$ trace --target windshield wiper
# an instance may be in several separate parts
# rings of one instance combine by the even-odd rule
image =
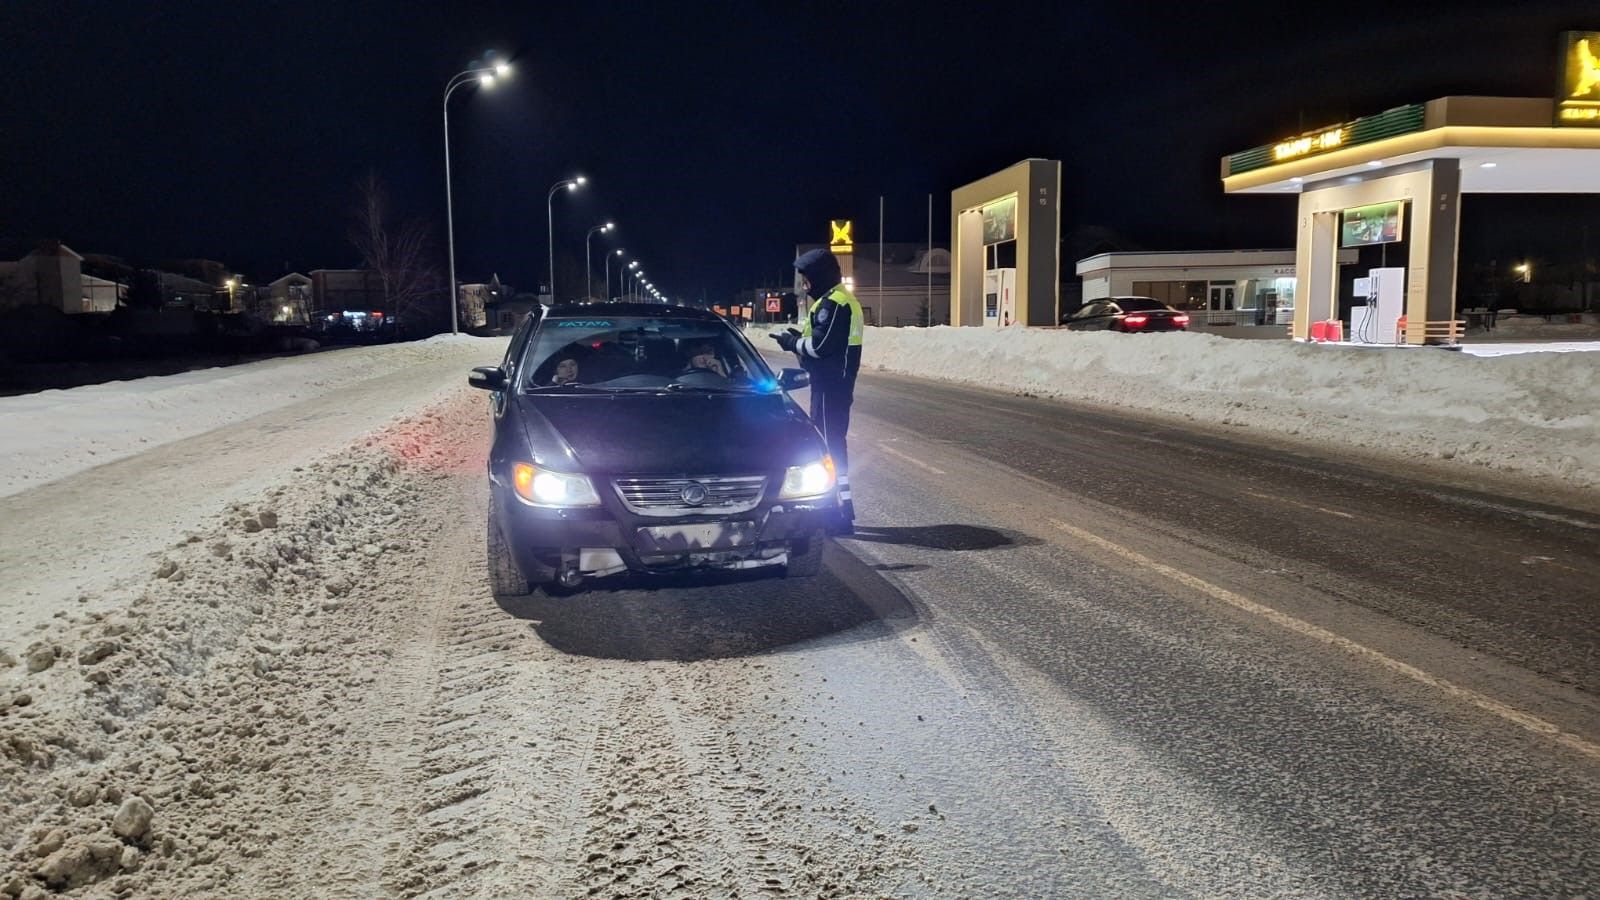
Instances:
[[[749,393],[752,389],[741,387],[725,387],[702,385],[692,385],[674,382],[665,386],[665,391],[672,392],[699,391],[713,393]]]
[[[583,384],[571,382],[557,385],[543,385],[531,386],[527,388],[527,393],[555,393],[559,392],[578,393],[613,393],[612,389],[601,388]]]

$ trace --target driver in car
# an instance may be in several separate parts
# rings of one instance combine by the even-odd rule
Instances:
[[[690,350],[689,360],[684,373],[698,370],[711,372],[723,378],[728,378],[726,368],[717,355],[714,346],[708,342],[703,342],[693,346]]]
[[[576,382],[578,377],[579,369],[577,361],[570,357],[561,359],[556,368],[550,384],[559,385]]]

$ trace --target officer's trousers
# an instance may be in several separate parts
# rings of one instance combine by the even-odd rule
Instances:
[[[812,419],[822,431],[829,453],[835,463],[844,518],[854,520],[853,504],[850,487],[847,435],[853,398],[853,385],[844,383],[830,386],[813,386],[810,397]]]

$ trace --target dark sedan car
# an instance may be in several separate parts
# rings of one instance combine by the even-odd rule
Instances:
[[[815,575],[838,505],[833,464],[814,425],[785,391],[806,385],[806,372],[787,369],[777,378],[746,339],[719,316],[700,310],[645,304],[559,306],[517,329],[502,366],[473,369],[469,383],[493,392],[494,437],[489,459],[488,565],[496,594],[516,595],[553,582],[571,589],[587,578],[625,572],[657,572],[694,567],[745,568],[782,565],[790,576]]]
[[[1186,330],[1189,323],[1189,315],[1155,299],[1142,297],[1113,297],[1092,300],[1076,312],[1063,317],[1060,323],[1070,330],[1104,330],[1131,333]]]

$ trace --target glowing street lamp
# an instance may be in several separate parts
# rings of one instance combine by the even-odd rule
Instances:
[[[552,303],[556,302],[556,290],[554,282],[553,245],[553,197],[562,190],[573,191],[586,184],[587,180],[585,176],[579,175],[574,178],[560,181],[552,186],[547,196],[547,237],[548,241],[549,285]]]
[[[452,334],[459,333],[457,305],[458,286],[456,279],[453,240],[453,205],[449,148],[449,132],[448,103],[453,92],[461,86],[476,81],[483,90],[492,87],[497,79],[509,78],[512,69],[508,63],[501,62],[489,67],[474,67],[463,71],[452,77],[447,84],[443,97],[443,118],[447,203],[447,240],[449,263],[449,282]]]
[[[610,266],[612,254],[607,254],[606,259],[606,274],[604,290],[609,301],[610,275]],[[620,248],[614,251],[615,256],[620,257],[624,255],[624,249]],[[621,279],[621,275],[619,273],[619,283]],[[619,295],[620,293],[620,283],[619,285]]]
[[[598,232],[608,232],[615,227],[613,222],[606,222],[605,224],[593,227],[587,232],[585,243],[586,252],[585,263],[585,299],[589,298],[592,293],[591,277],[592,273],[592,266],[590,254],[590,242],[594,234]]]

